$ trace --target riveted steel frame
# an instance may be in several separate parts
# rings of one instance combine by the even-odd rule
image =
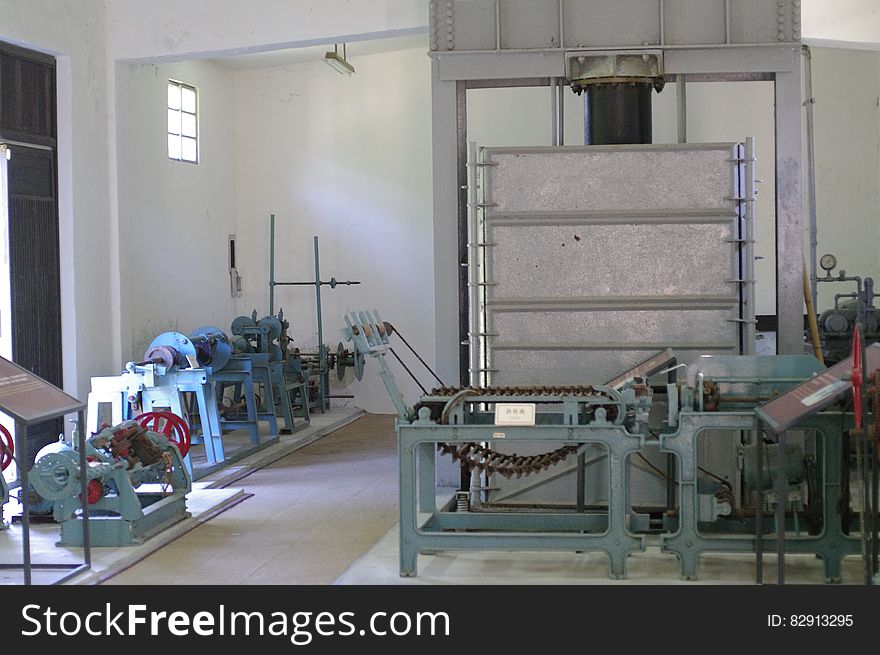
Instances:
[[[458,550],[561,551],[602,552],[608,556],[611,578],[626,578],[628,555],[645,551],[646,536],[632,531],[627,459],[630,454],[654,445],[677,458],[676,476],[680,497],[678,529],[661,535],[661,551],[677,555],[682,579],[696,579],[700,554],[711,552],[756,553],[756,536],[749,534],[707,534],[699,531],[697,489],[699,436],[704,430],[756,430],[757,420],[753,412],[682,412],[677,432],[660,436],[660,442],[646,442],[644,436],[630,433],[622,426],[546,425],[504,428],[505,443],[554,443],[579,444],[579,454],[595,444],[607,450],[603,465],[608,467],[608,511],[550,512],[540,511],[494,512],[486,508],[472,512],[454,512],[454,499],[444,507],[436,508],[436,443],[460,444],[486,441],[498,427],[482,425],[439,425],[426,420],[398,424],[400,503],[400,575],[416,576],[418,555],[424,552]],[[840,471],[842,453],[840,433],[849,417],[838,412],[827,412],[808,419],[797,428],[816,430],[822,493],[822,532],[814,536],[786,535],[785,552],[814,554],[823,559],[825,582],[841,582],[843,557],[859,553],[860,540],[845,535],[837,509],[842,496]],[[763,542],[775,550],[776,541],[768,536]],[[765,533],[775,530],[769,521]]]
[[[467,90],[472,88],[551,85],[553,79],[564,76],[566,52],[557,51],[432,53],[432,119],[435,287],[435,341],[440,377],[468,382],[468,302],[466,261],[468,244],[467,153]],[[775,86],[776,226],[777,349],[781,355],[803,351],[802,266],[790,264],[803,259],[802,231],[803,215],[802,188],[802,77],[800,43],[774,45],[730,45],[722,47],[663,47],[664,65],[668,80],[685,74],[689,82],[772,80]],[[584,49],[577,52],[605,52],[614,48]]]

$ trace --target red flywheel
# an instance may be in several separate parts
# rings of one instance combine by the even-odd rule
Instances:
[[[189,427],[185,420],[170,411],[154,411],[141,414],[135,419],[138,424],[145,429],[163,434],[178,447],[181,455],[185,457],[189,450],[191,442],[191,435]]]
[[[853,335],[852,344],[852,358],[853,362],[852,371],[852,385],[854,417],[855,428],[860,429],[862,425],[863,411],[862,403],[863,387],[863,369],[861,339],[859,327],[856,325]]]
[[[14,448],[14,441],[10,433],[4,426],[0,425],[0,452],[0,470],[4,470],[13,462]]]

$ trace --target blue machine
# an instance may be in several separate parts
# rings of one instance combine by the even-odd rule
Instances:
[[[53,503],[52,515],[61,525],[61,539],[58,545],[81,546],[83,542],[80,493],[82,476],[87,478],[90,542],[92,546],[124,546],[135,545],[173,524],[189,517],[186,507],[186,495],[191,489],[191,480],[177,446],[160,433],[145,430],[134,421],[127,421],[93,435],[86,440],[87,470],[81,470],[77,451],[62,440],[44,447],[37,455],[29,479],[35,491],[44,499]]]

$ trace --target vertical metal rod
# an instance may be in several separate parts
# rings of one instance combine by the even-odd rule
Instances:
[[[755,444],[756,452],[756,481],[755,542],[756,564],[756,584],[763,584],[763,506],[764,502],[763,483],[763,473],[764,466],[763,459],[764,455],[763,440],[763,428],[759,425],[756,435],[756,440]]]
[[[667,456],[667,510],[674,510],[676,498],[676,462],[675,455],[670,452]]]
[[[318,236],[314,236],[315,285],[316,293],[317,323],[318,342],[319,352],[319,364],[321,372],[321,382],[319,385],[319,396],[321,411],[329,408],[325,406],[326,399],[329,383],[329,373],[326,368],[327,358],[323,338],[322,306],[321,297],[321,284],[319,258],[319,245]]]
[[[659,23],[660,45],[665,45],[665,6],[664,0],[660,0],[659,5]]]
[[[469,350],[470,386],[479,386],[479,380],[481,333],[479,316],[480,248],[477,184],[477,148],[475,142],[469,142],[467,159],[468,199],[469,245],[467,256],[470,310],[469,329]]]
[[[559,0],[558,5],[559,29],[559,47],[564,49],[565,45],[564,24],[564,0]]]
[[[746,311],[744,317],[745,321],[745,342],[744,355],[754,355],[756,346],[756,296],[755,287],[756,283],[754,245],[755,239],[755,212],[756,185],[755,170],[756,146],[754,137],[748,137],[745,142],[745,191],[744,195],[745,211],[745,241],[743,245],[745,252],[744,262],[745,266],[744,270]]]
[[[82,527],[83,553],[84,563],[86,567],[91,567],[91,552],[90,535],[89,508],[86,471],[88,466],[86,458],[85,424],[84,411],[80,410],[77,415],[76,432],[76,447],[79,452],[79,463],[81,474],[81,492],[80,499],[82,510]]]
[[[687,143],[687,100],[686,77],[683,73],[676,76],[677,117],[678,143]]]
[[[785,584],[785,516],[787,501],[787,478],[785,470],[786,462],[785,446],[786,442],[786,435],[784,431],[778,438],[777,473],[777,506],[776,510],[777,548],[777,582],[780,586]]]
[[[500,0],[495,0],[495,18],[496,40],[496,50],[501,51],[501,33]]]
[[[274,299],[275,277],[275,214],[270,214],[270,261],[269,265],[270,269],[269,284],[269,315],[274,315]]]
[[[809,267],[809,274],[810,290],[814,308],[818,307],[817,300],[817,284],[818,234],[816,188],[815,165],[814,115],[813,106],[815,102],[812,87],[812,76],[811,53],[809,46],[803,45],[802,50],[805,70],[804,85],[806,98],[803,104],[806,109],[806,115],[807,177],[809,232],[810,246]]]
[[[730,16],[730,0],[725,0],[725,43],[729,45],[731,41]]]
[[[581,513],[585,511],[585,471],[586,457],[585,453],[579,453],[577,460],[577,491],[576,496],[577,508],[577,512]]]
[[[20,500],[22,509],[22,517],[21,521],[22,531],[23,585],[31,585],[32,581],[31,572],[30,526],[29,513],[30,509],[28,473],[27,466],[27,426],[20,422],[15,422],[15,431],[16,452],[19,453],[19,468],[18,475],[21,486]]]
[[[558,127],[557,125],[558,142],[557,146],[563,146],[565,143],[565,129],[564,131],[565,122],[564,118],[565,114],[565,94],[566,86],[564,78],[558,78],[557,95],[557,104],[558,110],[557,117]]]
[[[456,88],[455,110],[456,114],[456,173],[457,241],[457,258],[459,278],[458,296],[459,340],[458,367],[459,383],[464,386],[468,384],[468,373],[470,365],[468,342],[469,335],[469,301],[468,296],[469,272],[467,267],[462,264],[468,261],[468,180],[467,157],[468,150],[467,131],[467,86],[465,82],[457,81]],[[438,149],[438,144],[435,144],[435,153]]]
[[[559,146],[558,117],[559,110],[558,105],[558,99],[557,87],[559,82],[557,77],[553,77],[550,81],[551,103],[551,146]]]
[[[877,448],[875,443],[872,450],[871,463],[871,523],[873,527],[871,538],[871,542],[873,546],[871,556],[871,562],[875,577],[877,576],[878,568],[878,557],[880,557],[880,513],[877,509],[877,504],[880,499],[880,477],[878,477]],[[874,422],[878,420],[876,409],[874,412]]]

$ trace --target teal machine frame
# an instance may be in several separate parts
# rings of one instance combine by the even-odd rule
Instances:
[[[752,446],[744,445],[745,461],[756,461],[754,454],[760,427],[755,411],[756,399],[776,397],[824,369],[815,357],[804,355],[769,357],[736,356],[704,358],[692,366],[693,381],[688,384],[667,383],[668,405],[662,429],[654,431],[648,420],[652,399],[644,369],[634,369],[605,387],[546,390],[515,389],[493,390],[470,389],[425,396],[416,407],[407,406],[383,357],[390,346],[391,327],[375,311],[350,313],[343,332],[358,354],[370,355],[379,363],[379,372],[397,412],[400,486],[400,575],[416,576],[419,553],[454,550],[562,551],[598,551],[608,555],[611,578],[626,578],[628,555],[646,550],[649,518],[630,506],[628,459],[636,453],[657,450],[674,455],[679,504],[677,519],[666,517],[659,537],[662,552],[677,555],[682,579],[697,579],[699,555],[711,552],[750,553],[779,546],[773,533],[780,533],[771,513],[762,509],[753,516],[716,516],[709,522],[700,520],[701,487],[698,452],[701,433],[725,429],[751,436]],[[584,455],[598,445],[605,452],[608,508],[569,507],[492,511],[490,504],[470,507],[458,497],[437,507],[435,462],[438,450],[462,453],[461,447],[502,441],[507,444],[563,444],[570,455]],[[861,541],[848,534],[852,525],[837,512],[843,496],[841,435],[852,427],[852,415],[832,406],[798,423],[797,429],[814,433],[817,483],[809,500],[822,525],[814,534],[801,534],[797,511],[782,519],[785,552],[814,554],[823,560],[825,582],[841,582],[843,557],[860,553]],[[498,425],[494,411],[500,403],[535,407],[532,425]],[[768,490],[780,479],[772,455],[779,447],[767,443],[759,455]],[[519,458],[517,462],[547,467],[560,458],[552,453],[542,459]],[[577,478],[583,484],[582,469]]]

